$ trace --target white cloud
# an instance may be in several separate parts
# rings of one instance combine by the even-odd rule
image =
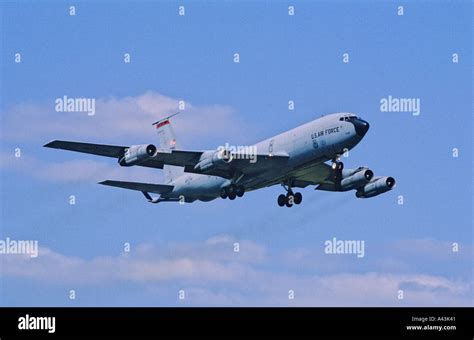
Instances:
[[[22,104],[15,105],[2,114],[4,136],[5,140],[21,142],[32,141],[43,144],[53,139],[65,139],[83,141],[91,141],[107,143],[114,142],[120,145],[125,140],[133,140],[137,143],[153,142],[155,137],[153,128],[151,124],[157,120],[179,111],[179,99],[166,96],[155,92],[149,91],[141,95],[118,98],[114,97],[96,99],[96,112],[94,116],[89,116],[85,113],[55,112],[55,98],[51,99],[48,103]],[[189,144],[197,139],[211,136],[222,139],[222,144],[230,138],[236,138],[244,131],[242,126],[231,107],[222,105],[196,105],[186,102],[185,110],[173,119],[173,124],[179,141],[183,139]]]
[[[304,248],[298,248],[285,251],[281,255],[281,264],[292,270],[307,272],[327,273],[348,272],[363,272],[370,269],[382,272],[400,273],[407,272],[433,272],[433,267],[440,269],[444,266],[453,267],[453,263],[458,269],[472,257],[472,247],[464,242],[458,242],[459,252],[452,252],[452,242],[425,238],[426,239],[407,239],[384,242],[380,241],[366,241],[365,245],[369,250],[362,259],[352,255],[329,255],[324,252],[324,247],[322,243],[312,249]]]
[[[77,257],[68,257],[53,251],[48,248],[40,247],[38,256],[35,261],[28,261],[27,257],[16,255],[1,256],[2,266],[2,276],[20,277],[50,282],[57,282],[81,284],[92,284],[106,281],[157,282],[177,279],[194,280],[199,282],[214,281],[235,281],[244,274],[245,269],[241,263],[247,260],[240,258],[234,253],[230,243],[225,247],[218,246],[205,249],[202,244],[194,243],[172,245],[164,252],[161,248],[146,244],[139,245],[136,252],[115,256],[99,257],[88,260]],[[249,244],[248,256],[258,258],[263,251],[250,241],[242,241],[243,245]]]
[[[425,238],[421,239],[413,239],[399,240],[395,242],[390,246],[392,250],[406,256],[411,256],[415,255],[418,256],[422,255],[426,257],[440,259],[449,259],[454,256],[469,257],[472,255],[471,247],[464,243],[457,241],[458,245],[458,252],[453,252],[453,241],[441,241],[429,238]]]
[[[99,181],[105,179],[128,180],[139,181],[144,178],[149,178],[156,182],[162,171],[138,167],[120,168],[113,159],[98,157],[94,161],[90,155],[68,153],[69,160],[72,154],[77,159],[59,162],[44,161],[45,157],[53,156],[57,160],[64,159],[64,151],[39,148],[51,139],[63,139],[108,144],[125,145],[157,142],[157,137],[151,124],[157,120],[177,112],[180,99],[149,91],[141,95],[118,98],[97,98],[96,103],[96,112],[94,116],[89,116],[85,113],[56,112],[54,98],[49,103],[35,104],[19,104],[2,113],[2,138],[4,142],[14,143],[21,147],[33,145],[29,153],[23,152],[22,158],[14,158],[13,151],[8,153],[4,150],[0,155],[0,167],[22,171],[35,177],[52,181],[66,182],[89,181]],[[219,105],[201,106],[186,102],[185,107],[181,114],[173,118],[173,125],[181,146],[186,145],[188,149],[213,148],[225,143],[231,138],[237,139],[244,130],[231,107]]]
[[[46,248],[41,248],[37,258],[14,255],[0,256],[2,277],[12,277],[43,281],[47,284],[97,285],[104,283],[108,285],[129,282],[141,285],[149,291],[155,290],[157,295],[163,294],[157,288],[176,283],[188,292],[186,303],[191,305],[312,306],[467,306],[472,304],[471,282],[434,275],[366,272],[362,273],[296,274],[283,267],[276,267],[279,257],[264,256],[266,251],[263,247],[248,240],[241,241],[242,247],[248,251],[246,258],[234,253],[232,246],[234,239],[229,236],[223,235],[200,243],[196,242],[180,243],[173,244],[164,249],[150,244],[143,244],[137,247],[135,252],[125,255],[98,257],[88,260],[77,257],[65,256]],[[290,289],[295,291],[295,300],[289,300],[287,294]],[[404,289],[404,300],[397,299],[399,289]]]

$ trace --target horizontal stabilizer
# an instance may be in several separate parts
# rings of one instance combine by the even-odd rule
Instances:
[[[111,186],[118,187],[126,189],[135,190],[144,192],[148,192],[160,194],[165,194],[171,192],[175,186],[170,185],[158,184],[154,184],[134,182],[117,181],[107,180],[102,182],[99,182],[99,184]]]

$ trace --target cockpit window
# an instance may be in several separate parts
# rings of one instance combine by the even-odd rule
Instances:
[[[351,115],[349,116],[344,116],[339,118],[340,121],[351,121],[353,119],[361,119],[357,116],[355,115]]]

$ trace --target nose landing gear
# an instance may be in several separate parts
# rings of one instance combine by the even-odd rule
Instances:
[[[298,205],[302,202],[302,194],[300,192],[296,192],[294,195],[294,203]]]
[[[340,154],[337,154],[332,160],[331,168],[335,171],[343,171],[341,170],[345,167],[344,166],[343,162],[340,161]]]
[[[336,171],[339,170],[343,171],[342,170],[344,166],[343,162],[341,162],[337,160],[336,160],[331,164],[331,168]]]
[[[286,204],[287,200],[286,196],[282,194],[281,193],[278,197],[277,202],[280,207],[282,207]]]
[[[332,170],[332,179],[335,184],[336,188],[337,191],[341,190],[342,171],[344,167],[344,166],[343,162],[340,162],[338,157],[334,159],[331,166]]]
[[[292,190],[290,184],[285,187],[285,183],[281,185],[287,190],[287,194],[286,195],[282,194],[278,196],[277,202],[280,207],[286,206],[287,207],[292,207],[294,204],[299,205],[302,201],[302,194],[298,192],[294,193]]]

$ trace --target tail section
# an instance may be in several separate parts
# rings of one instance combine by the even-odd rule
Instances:
[[[163,198],[162,195],[169,193],[175,188],[171,185],[158,184],[154,184],[134,182],[127,182],[121,181],[105,180],[107,181],[99,182],[99,184],[116,187],[133,190],[141,191],[146,198],[150,203],[156,203],[168,201],[174,201],[172,202],[180,201],[180,198]],[[160,197],[154,197],[150,196],[149,192],[160,194]]]
[[[159,142],[159,149],[172,150],[178,148],[177,141],[175,137],[174,131],[171,125],[170,118],[174,116],[179,113],[176,113],[152,124],[156,126]],[[164,165],[163,167],[165,182],[167,184],[184,173],[184,168],[178,166]]]

